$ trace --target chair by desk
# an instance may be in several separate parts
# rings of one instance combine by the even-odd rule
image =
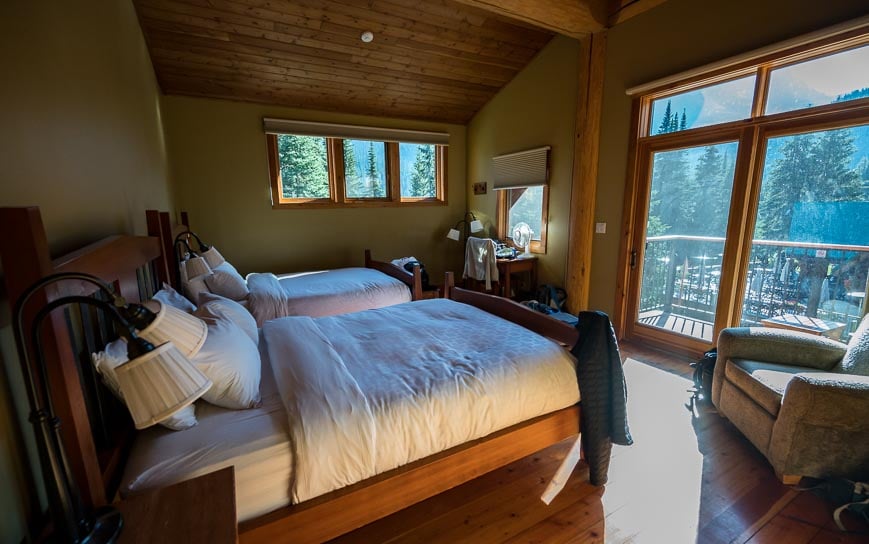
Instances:
[[[535,255],[531,257],[510,259],[497,259],[497,265],[500,279],[499,284],[499,291],[500,295],[506,298],[512,298],[512,287],[511,276],[514,274],[529,273],[530,290],[533,292],[537,284],[537,267],[538,259]]]

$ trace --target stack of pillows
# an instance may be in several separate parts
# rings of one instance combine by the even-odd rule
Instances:
[[[199,293],[197,307],[165,283],[162,288],[147,305],[154,311],[159,311],[158,305],[164,304],[176,308],[204,321],[207,327],[207,334],[204,345],[189,357],[192,363],[214,383],[202,397],[204,401],[227,409],[245,409],[255,407],[260,403],[259,387],[261,375],[261,364],[258,345],[259,336],[255,320],[249,312],[236,301],[207,291]],[[107,345],[103,352],[92,354],[92,359],[105,384],[123,401],[115,375],[115,369],[127,361],[126,343],[120,339]],[[196,425],[195,404],[181,409],[160,424],[172,430],[183,430]]]

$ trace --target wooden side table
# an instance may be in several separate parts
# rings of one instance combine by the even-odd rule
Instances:
[[[537,266],[538,258],[535,256],[526,258],[504,259],[498,259],[497,264],[499,275],[499,282],[501,286],[501,295],[507,298],[511,298],[511,275],[521,273],[528,273],[530,277],[530,284],[532,289],[536,288],[537,282]]]
[[[233,544],[238,542],[235,495],[234,467],[229,467],[181,483],[133,496],[113,505],[122,513],[123,525],[119,540],[121,544],[142,544],[160,542],[206,542],[210,544]]]
[[[791,314],[782,315],[762,320],[761,322],[765,327],[792,330],[830,338],[835,340],[839,339],[846,325],[842,323],[804,316]]]

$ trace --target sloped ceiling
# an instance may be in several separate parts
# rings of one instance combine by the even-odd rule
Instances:
[[[161,88],[167,94],[191,95],[326,110],[461,123],[465,123],[536,55],[556,32],[578,38],[620,22],[657,5],[665,0],[134,0]],[[365,44],[360,38],[365,31],[373,32],[374,40]]]

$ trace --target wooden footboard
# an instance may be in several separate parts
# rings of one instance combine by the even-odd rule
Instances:
[[[576,405],[518,424],[478,440],[470,442],[295,506],[290,506],[240,524],[239,539],[241,543],[279,543],[296,544],[321,543],[363,526],[541,450],[566,438],[576,435],[580,430],[580,407]]]

